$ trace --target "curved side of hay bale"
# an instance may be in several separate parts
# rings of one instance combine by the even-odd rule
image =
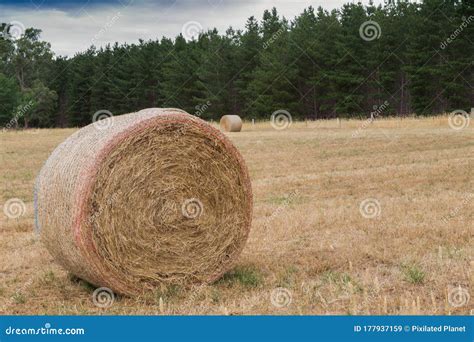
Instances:
[[[134,294],[153,289],[161,284],[211,282],[217,279],[231,267],[244,247],[251,226],[252,206],[251,184],[246,166],[239,152],[223,134],[200,119],[178,110],[153,108],[130,114],[113,117],[105,129],[92,124],[79,130],[56,148],[43,167],[38,177],[36,187],[36,219],[43,243],[58,262],[70,272],[98,286],[106,286],[119,293]]]
[[[242,121],[239,115],[224,115],[220,120],[220,125],[223,130],[227,132],[240,132],[242,128]]]

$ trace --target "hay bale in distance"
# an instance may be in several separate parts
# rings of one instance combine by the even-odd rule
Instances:
[[[202,120],[178,110],[153,108],[130,114],[113,117],[108,127],[100,129],[94,124],[82,128],[57,147],[45,164],[37,179],[35,195],[36,222],[42,241],[56,260],[73,274],[98,286],[108,287],[118,293],[133,295],[164,285],[177,284],[208,283],[214,281],[231,268],[246,242],[251,224],[252,208],[251,186],[247,169],[241,155],[225,135]]]
[[[242,128],[242,121],[239,115],[224,115],[220,120],[220,125],[223,130],[227,132],[240,132]]]

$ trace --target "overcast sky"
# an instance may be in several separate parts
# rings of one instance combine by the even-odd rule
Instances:
[[[99,47],[116,41],[121,42],[136,43],[140,38],[145,40],[160,38],[164,36],[173,38],[181,32],[191,35],[199,30],[216,27],[222,32],[231,26],[237,29],[244,27],[246,19],[252,15],[260,20],[264,10],[275,6],[282,15],[291,20],[305,8],[311,5],[316,8],[320,6],[329,10],[340,7],[345,3],[359,1],[343,0],[319,0],[315,1],[303,0],[282,0],[278,1],[262,0],[234,0],[161,0],[157,1],[121,0],[90,1],[86,0],[0,0],[0,22],[10,22],[19,27],[34,27],[43,30],[42,38],[51,43],[53,51],[58,55],[71,56],[75,53],[86,49],[93,44]],[[374,0],[375,5],[383,3],[383,0]],[[363,0],[362,4],[367,4],[369,0]]]

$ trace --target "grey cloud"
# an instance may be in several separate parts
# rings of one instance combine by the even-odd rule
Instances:
[[[231,26],[237,29],[243,28],[247,18],[253,15],[260,20],[265,9],[269,9],[274,6],[288,19],[292,19],[310,5],[314,7],[322,6],[327,9],[339,8],[348,1],[339,0],[317,1],[298,0],[294,1],[287,0],[277,1],[266,0],[252,1],[231,1],[223,0],[187,1],[175,1],[167,0],[159,2],[150,1],[135,3],[122,0],[123,6],[87,6],[65,10],[49,8],[30,9],[0,6],[3,21],[18,21],[27,27],[42,28],[44,40],[51,42],[53,51],[58,55],[66,55],[71,56],[75,53],[86,49],[93,43],[97,46],[103,46],[109,43],[119,42],[136,43],[140,39],[156,39],[164,36],[173,38],[180,33],[185,23],[189,21],[196,21],[200,23],[204,30],[216,27],[221,33]]]

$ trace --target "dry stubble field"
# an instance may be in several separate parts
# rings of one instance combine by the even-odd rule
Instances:
[[[446,116],[433,119],[378,120],[369,125],[362,121],[342,121],[342,127],[335,121],[300,122],[283,131],[274,130],[269,123],[245,124],[243,132],[228,134],[246,159],[252,178],[255,204],[253,224],[248,243],[235,269],[215,284],[187,289],[176,287],[158,290],[155,294],[138,298],[118,297],[110,308],[97,308],[92,301],[93,286],[71,276],[54,262],[34,233],[33,186],[36,175],[51,151],[75,129],[38,130],[23,132],[0,132],[0,206],[13,197],[26,202],[26,213],[18,219],[9,219],[0,210],[0,314],[356,314],[473,314],[473,271],[474,167],[474,125],[457,131],[450,128]]]

